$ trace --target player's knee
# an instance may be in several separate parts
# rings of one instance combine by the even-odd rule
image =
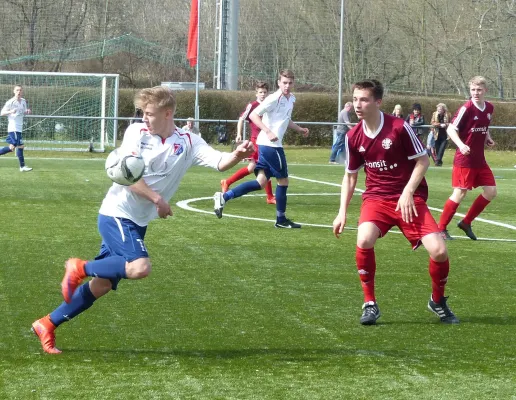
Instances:
[[[429,252],[432,259],[437,262],[443,262],[447,260],[448,259],[448,255],[447,248],[443,240],[442,242],[438,242]]]
[[[497,188],[493,186],[494,187],[486,187],[485,186],[483,195],[487,200],[492,201],[497,195]]]
[[[376,240],[375,238],[367,237],[358,237],[357,240],[357,247],[361,248],[362,249],[369,249],[374,247]]]
[[[149,258],[141,258],[128,263],[127,262],[126,270],[126,274],[128,279],[141,279],[147,277],[151,272],[151,263]]]

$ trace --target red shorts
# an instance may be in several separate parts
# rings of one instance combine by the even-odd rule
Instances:
[[[452,177],[452,188],[472,190],[474,188],[482,186],[496,186],[495,178],[489,166],[487,164],[483,167],[479,168],[470,168],[457,166],[453,166]]]
[[[251,141],[253,145],[255,150],[249,158],[249,159],[255,161],[253,162],[257,163],[259,155],[258,146],[256,143],[257,138],[251,138]]]
[[[411,244],[414,251],[421,243],[421,239],[429,234],[439,232],[439,229],[425,201],[418,197],[414,197],[414,200],[418,216],[413,216],[413,222],[406,222],[402,220],[401,211],[395,212],[397,204],[397,200],[389,200],[367,199],[362,203],[359,221],[359,225],[365,222],[370,222],[377,226],[383,238],[393,226],[397,226]]]

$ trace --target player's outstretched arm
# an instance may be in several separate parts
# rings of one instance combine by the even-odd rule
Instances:
[[[249,140],[245,140],[235,148],[235,150],[231,153],[222,153],[222,157],[218,165],[218,171],[225,171],[231,168],[242,160],[249,157],[253,154],[254,150],[253,144]]]
[[[339,238],[344,229],[346,221],[347,215],[347,209],[352,197],[356,186],[358,173],[350,173],[346,171],[346,172],[343,178],[341,189],[341,196],[339,212],[334,220],[333,225],[333,232],[336,237]]]
[[[265,132],[267,135],[270,141],[273,142],[277,141],[278,139],[277,135],[273,132],[264,124],[260,115],[254,109],[249,116],[249,118],[260,130]]]

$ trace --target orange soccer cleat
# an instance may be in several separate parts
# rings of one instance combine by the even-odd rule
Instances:
[[[268,205],[269,204],[276,204],[276,199],[273,195],[272,197],[267,197],[266,201]]]
[[[66,261],[65,266],[65,274],[61,284],[63,297],[66,303],[70,303],[74,292],[81,283],[86,276],[84,271],[84,267],[86,263],[86,261],[76,258],[71,258]]]
[[[221,189],[222,193],[226,193],[229,189],[229,185],[227,183],[227,179],[226,181],[225,179],[220,181],[221,187]]]
[[[55,347],[55,332],[54,334],[55,327],[50,320],[48,315],[36,321],[32,324],[31,331],[38,337],[41,343],[43,349],[46,353],[53,354],[58,354],[62,352]]]

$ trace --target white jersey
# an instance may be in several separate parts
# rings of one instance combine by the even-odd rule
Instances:
[[[10,111],[14,109],[16,113],[7,115],[8,119],[8,132],[22,132],[23,126],[23,119],[26,112],[28,108],[26,100],[22,98],[18,101],[15,96],[6,102],[1,112],[2,114]]]
[[[254,110],[258,115],[263,116],[262,121],[271,131],[275,133],[278,138],[276,142],[271,142],[264,131],[261,130],[257,138],[257,145],[262,145],[272,147],[282,147],[282,140],[290,122],[295,100],[295,96],[290,94],[289,98],[285,97],[279,89],[276,92],[266,97],[262,103]]]
[[[218,169],[218,165],[222,157],[222,153],[212,148],[198,135],[190,134],[177,127],[171,136],[164,140],[160,136],[151,134],[144,123],[134,123],[127,128],[121,147],[123,153],[138,152],[145,162],[144,181],[150,188],[161,195],[168,203],[176,191],[184,174],[192,165],[199,165]],[[156,207],[152,202],[136,194],[128,187],[114,183],[107,192],[98,213],[108,216],[126,218],[141,226],[147,226],[151,220],[158,218]]]

